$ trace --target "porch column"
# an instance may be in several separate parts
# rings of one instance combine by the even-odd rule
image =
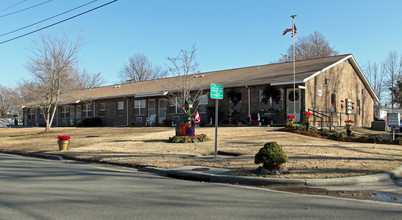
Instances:
[[[251,107],[251,104],[250,95],[251,97],[250,93],[250,89],[246,84],[246,87],[248,91],[248,115],[251,115],[251,109],[250,111]]]

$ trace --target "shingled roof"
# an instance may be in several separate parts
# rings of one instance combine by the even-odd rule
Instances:
[[[284,63],[280,63],[240,68],[202,73],[193,76],[199,78],[198,88],[209,89],[211,83],[223,84],[225,88],[235,87],[249,85],[285,85],[293,83],[293,62],[288,62]],[[177,81],[177,76],[168,78],[129,83],[93,88],[94,89],[76,90],[64,95],[61,99],[61,104],[77,103],[86,100],[91,100],[115,98],[122,97],[136,97],[159,96],[164,95],[169,91],[175,91],[175,81]],[[296,83],[303,83],[324,71],[348,59],[373,97],[374,100],[378,100],[365,77],[351,54],[316,59],[296,61]]]

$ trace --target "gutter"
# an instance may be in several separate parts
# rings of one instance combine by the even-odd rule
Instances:
[[[167,90],[166,92],[162,93],[153,94],[139,95],[134,95],[135,98],[140,98],[149,97],[160,96],[164,96],[168,94]]]

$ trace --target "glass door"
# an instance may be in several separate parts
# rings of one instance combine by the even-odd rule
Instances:
[[[301,109],[301,102],[300,104],[301,96],[300,89],[296,89],[294,93],[293,91],[295,90],[291,89],[287,89],[286,94],[286,115],[288,115],[293,114],[295,117],[295,122],[298,123],[301,121],[300,111]],[[295,111],[294,112],[294,107],[296,107]]]
[[[161,124],[162,124],[165,119],[166,119],[167,101],[166,99],[159,99],[159,101],[158,105],[159,103],[158,107],[159,105],[158,112],[158,123]]]
[[[70,106],[70,126],[74,126],[75,122],[75,106]]]

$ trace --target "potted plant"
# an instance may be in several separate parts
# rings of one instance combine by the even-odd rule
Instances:
[[[286,124],[286,127],[292,127],[295,116],[292,114],[291,114],[286,117],[288,121]]]
[[[305,112],[304,115],[305,115],[305,119],[306,131],[309,131],[310,129],[310,119],[312,115],[312,113],[310,112]]]
[[[274,170],[282,170],[284,166],[284,165],[288,160],[288,158],[282,149],[278,144],[277,142],[267,142],[259,151],[255,156],[254,163],[257,164],[263,163],[262,167],[266,169],[271,171]]]
[[[70,137],[69,136],[65,136],[59,135],[57,136],[59,148],[60,152],[62,150],[68,150],[69,148],[70,141]]]

